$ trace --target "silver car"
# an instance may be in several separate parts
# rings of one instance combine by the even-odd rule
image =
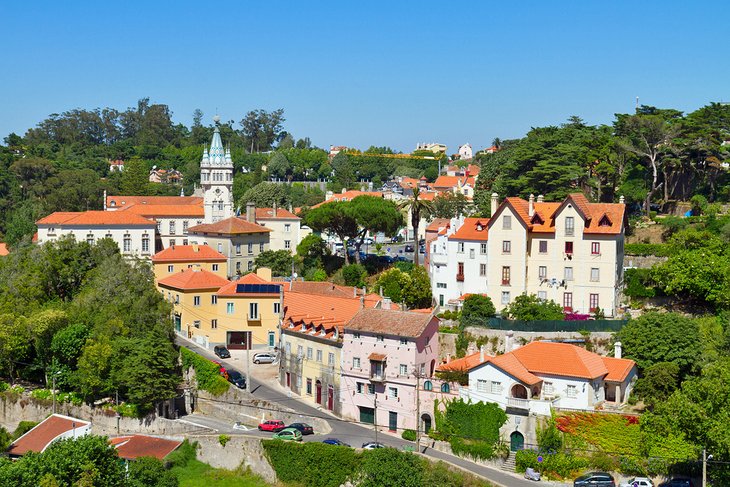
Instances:
[[[276,362],[277,358],[277,354],[273,352],[260,352],[254,354],[253,359],[253,363],[255,364],[268,363],[272,363]]]

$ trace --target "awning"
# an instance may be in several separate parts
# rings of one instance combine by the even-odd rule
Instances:
[[[381,362],[385,361],[385,360],[387,356],[386,354],[375,353],[371,353],[368,357],[370,361],[377,361]]]

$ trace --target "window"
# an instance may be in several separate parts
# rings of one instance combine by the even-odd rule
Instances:
[[[504,217],[503,215],[502,224],[503,222],[502,228],[506,230],[511,230],[511,216],[509,215],[505,215]]]
[[[353,357],[353,363],[352,365],[353,369],[361,369],[361,365],[360,358],[358,357]]]
[[[306,381],[306,394],[311,395],[312,393],[312,380],[308,378]]]
[[[511,241],[506,241],[506,240],[502,242],[502,253],[508,254],[511,253]]]
[[[573,236],[574,234],[574,217],[566,217],[565,222],[565,235],[568,236]]]
[[[502,291],[501,296],[501,304],[506,305],[510,303],[510,292],[508,291]]]
[[[281,307],[281,303],[280,302],[277,302],[273,303],[273,310],[274,314],[280,314]]]
[[[399,375],[403,376],[407,376],[408,374],[408,368],[406,364],[400,364],[399,371]]]
[[[375,385],[373,384],[368,384],[368,394],[371,395],[375,394]]]
[[[260,243],[259,246],[259,253],[264,252],[264,243]]]
[[[564,270],[564,279],[567,281],[572,281],[573,279],[573,268],[571,267],[565,267]]]
[[[425,382],[424,380],[423,389],[426,391],[432,391],[433,389],[433,385],[431,381],[427,380]]]
[[[236,244],[235,247],[235,251],[236,255],[241,255],[241,244]]]
[[[463,281],[464,271],[464,264],[463,262],[459,262],[457,265],[457,280],[459,280]]]
[[[600,278],[600,269],[598,268],[591,268],[590,279],[591,282],[599,282]]]
[[[470,250],[469,248],[469,253],[470,259],[474,259],[475,257],[475,249],[471,248]]]
[[[188,221],[183,221],[182,224],[183,234],[186,235],[188,234]]]
[[[501,382],[496,381],[492,381],[490,384],[490,392],[493,394],[500,394],[502,391],[502,386]]]
[[[480,268],[479,275],[482,276],[486,276],[486,271],[487,267],[486,264],[482,263],[481,265],[480,263]]]
[[[543,393],[546,395],[550,395],[554,394],[554,387],[552,382],[544,382],[543,385]]]
[[[376,342],[382,342],[384,341],[384,337],[381,335],[377,335],[376,338]]]
[[[425,363],[421,363],[419,367],[421,376],[425,376]],[[427,337],[427,340],[426,345],[428,345],[429,337]]]
[[[169,234],[171,235],[175,235],[176,233],[175,222],[176,221],[173,220],[169,221]]]
[[[174,272],[174,265],[168,265],[168,272],[170,273]]]
[[[247,269],[250,273],[253,269],[253,263],[252,261],[248,261],[247,265]]]
[[[481,243],[480,246],[480,253],[482,254],[486,254],[487,252],[487,244],[485,243]]]
[[[547,278],[547,266],[539,266],[538,271],[538,276],[540,280],[543,280]]]
[[[149,236],[147,235],[143,235],[142,240],[142,252],[145,253],[149,253],[150,249],[150,243]]]
[[[217,295],[212,295],[211,298],[211,304],[216,305],[217,303]]]
[[[219,253],[223,253],[223,245],[222,243],[218,243],[217,245],[217,249]]]
[[[437,288],[440,289],[445,289],[447,288],[447,284],[446,283],[438,282],[437,284]]]
[[[131,252],[131,238],[129,234],[125,234],[123,238],[123,251],[126,252]]]
[[[568,292],[564,292],[566,293],[563,293],[563,307],[566,309],[572,310],[572,293]]]
[[[464,251],[464,242],[458,242],[457,245],[457,252],[459,253],[463,253]]]
[[[302,378],[301,376],[297,376],[297,378],[296,385],[297,389],[301,389],[302,382]]]
[[[316,361],[321,363],[322,361],[322,352],[321,350],[317,350],[316,353]]]
[[[285,239],[284,244],[285,249],[291,249],[291,242],[290,240],[286,240]]]
[[[227,309],[227,314],[231,315],[234,314],[234,303],[228,301],[226,311]]]
[[[200,306],[201,299],[200,296],[194,296],[193,299],[193,305],[197,307],[198,306]]]
[[[356,385],[356,389],[358,394],[363,394],[365,389],[365,384],[360,382],[357,382]]]
[[[169,242],[169,246],[174,247],[176,243],[175,239],[170,239]]]
[[[539,242],[539,253],[543,253],[541,254],[547,253],[547,246],[548,242],[546,240],[542,240],[540,241]]]
[[[215,272],[219,270],[219,265],[217,264],[212,264],[212,271]]]
[[[335,357],[334,353],[330,353],[332,352],[328,353],[328,365],[333,366],[335,365]]]
[[[574,385],[568,385],[567,388],[567,397],[572,398],[576,398],[577,396],[577,387]]]
[[[284,227],[284,232],[290,232],[291,230],[291,224],[285,224]]]
[[[304,349],[302,345],[298,345],[297,350],[297,356],[298,358],[302,358],[304,355]]]
[[[573,242],[565,242],[565,247],[564,245],[565,250],[565,254],[570,255],[574,254],[573,253]]]
[[[395,387],[389,387],[388,390],[388,397],[393,398],[397,398],[398,396],[398,389]]]
[[[487,385],[488,381],[483,379],[478,379],[477,382],[477,391],[480,392],[487,392]]]
[[[251,255],[253,254],[253,243],[249,243],[248,246],[248,254]]]
[[[444,306],[444,296],[445,295],[441,294],[439,296],[439,306]]]
[[[361,337],[360,333],[358,332],[354,332],[353,335],[353,339],[360,339]]]
[[[408,343],[408,339],[404,338],[400,338],[400,345],[405,346],[407,346],[409,342]]]
[[[179,294],[176,294],[175,299],[175,304],[179,304],[180,298]]]
[[[589,297],[589,308],[591,312],[594,312],[598,310],[599,306],[599,294],[590,294]]]
[[[211,328],[213,329],[217,329],[218,324],[217,323],[217,319],[212,319],[211,322]]]
[[[450,387],[448,383],[443,383],[441,386],[441,392],[444,393],[449,393],[450,391]]]
[[[250,303],[249,304],[249,319],[255,320],[259,318],[258,311],[258,303],[254,302]]]
[[[594,255],[600,255],[600,242],[592,242],[591,245],[591,254]]]
[[[199,320],[195,320],[193,323],[194,327],[199,329],[200,327],[201,322]]]
[[[509,266],[503,266],[502,269],[502,280],[501,278],[502,285],[510,285],[510,277],[511,271]]]
[[[268,334],[268,346],[272,348],[275,346],[276,337],[276,333],[273,331],[269,331]]]
[[[547,292],[545,291],[538,291],[537,295],[539,300],[546,301],[547,299]]]

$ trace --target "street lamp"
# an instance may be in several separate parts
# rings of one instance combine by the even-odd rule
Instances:
[[[61,375],[61,371],[56,371],[52,373],[52,411],[54,415],[56,412],[56,377],[60,375]]]

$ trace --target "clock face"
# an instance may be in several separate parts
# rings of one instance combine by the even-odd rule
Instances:
[[[216,194],[220,194],[220,192],[221,192],[219,188],[218,187],[215,191]]]

